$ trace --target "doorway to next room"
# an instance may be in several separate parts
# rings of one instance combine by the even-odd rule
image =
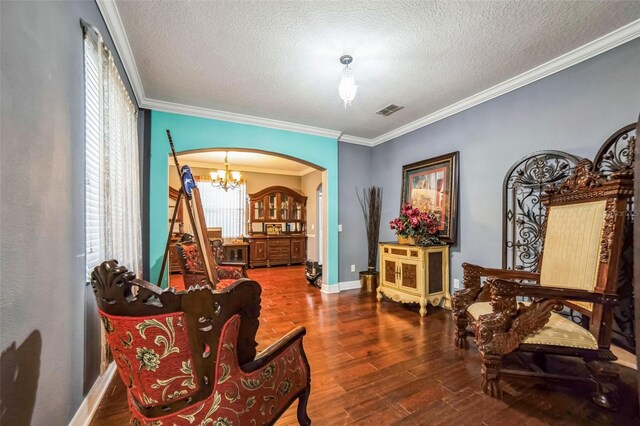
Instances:
[[[292,158],[252,151],[216,149],[178,154],[179,165],[189,165],[200,192],[207,230],[207,238],[211,244],[220,246],[218,262],[225,264],[241,265],[246,268],[247,276],[251,277],[254,270],[265,268],[275,270],[287,268],[304,276],[304,268],[295,265],[302,265],[308,260],[322,262],[322,254],[326,249],[323,234],[323,212],[327,211],[322,194],[323,170]],[[180,187],[179,173],[174,164],[170,161],[168,194],[169,222],[177,208],[176,220],[172,226],[168,261],[169,285],[177,290],[183,290],[190,285],[189,275],[193,266],[185,256],[184,247],[193,241],[193,231],[185,202],[176,207],[177,194]]]

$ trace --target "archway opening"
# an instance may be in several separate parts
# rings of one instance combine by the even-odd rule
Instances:
[[[319,260],[327,250],[326,238],[322,238],[322,227],[324,212],[328,211],[327,199],[322,197],[322,183],[327,181],[327,170],[303,160],[293,157],[261,150],[236,148],[215,148],[177,152],[179,166],[189,165],[199,188],[209,237],[223,240],[225,261],[245,264],[249,269],[265,267],[272,268],[301,264],[308,259]],[[180,258],[171,246],[168,266],[169,276],[169,285],[179,290],[184,288]],[[184,204],[179,209],[178,219],[171,230],[173,242],[177,242],[193,233]],[[175,202],[171,197],[180,187],[179,174],[172,159],[168,163],[168,216],[172,218]],[[237,187],[221,188],[211,179],[228,171],[228,175],[240,175]],[[267,242],[279,243],[270,257]],[[304,204],[295,208],[298,193],[304,200]],[[275,189],[271,195],[264,193]]]

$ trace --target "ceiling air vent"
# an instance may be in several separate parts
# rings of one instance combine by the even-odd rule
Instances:
[[[389,116],[394,113],[404,108],[405,107],[393,104],[389,104],[389,105],[376,112],[376,114],[381,115],[385,117]]]

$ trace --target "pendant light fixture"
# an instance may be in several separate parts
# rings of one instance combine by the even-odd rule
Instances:
[[[225,169],[223,170],[214,171],[210,172],[212,186],[223,189],[225,192],[229,189],[233,189],[237,188],[240,184],[241,174],[237,171],[229,171],[228,152],[225,152],[225,160],[224,158]]]
[[[340,62],[346,67],[343,69],[339,88],[338,87],[340,96],[344,102],[344,108],[351,105],[352,100],[355,98],[357,90],[357,86],[355,82],[353,71],[348,65],[354,60],[350,55],[345,55],[340,57]]]

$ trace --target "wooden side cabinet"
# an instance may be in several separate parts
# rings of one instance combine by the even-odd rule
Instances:
[[[425,317],[427,303],[437,306],[444,300],[445,308],[450,309],[449,270],[449,246],[445,245],[421,247],[388,243],[380,243],[380,281],[377,291],[377,298],[379,302],[386,296],[395,301],[403,303],[418,303],[420,307],[420,315]]]

